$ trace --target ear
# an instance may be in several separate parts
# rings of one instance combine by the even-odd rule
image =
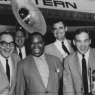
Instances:
[[[73,40],[73,44],[75,45],[75,40]]]
[[[88,44],[91,44],[91,40],[90,38],[90,43]]]
[[[65,31],[67,31],[67,25],[65,28]]]
[[[53,29],[52,32],[53,33],[54,33]]]

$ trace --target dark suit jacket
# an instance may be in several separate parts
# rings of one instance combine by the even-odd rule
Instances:
[[[1,63],[0,61],[0,95],[14,95],[14,91],[16,83],[16,76],[17,64],[20,60],[19,56],[13,53],[11,57],[12,57],[12,73],[11,86],[10,85],[9,81],[6,74],[4,69]]]
[[[49,74],[48,85],[46,89],[45,87],[41,77],[36,65],[34,59],[32,55],[30,55],[26,58],[20,62],[19,61],[17,76],[17,80],[16,91],[16,95],[24,95],[24,93],[26,93],[25,95],[58,95],[59,86],[60,82],[60,80],[62,77],[62,73],[63,69],[61,65],[60,60],[56,57],[46,54],[45,53],[46,60],[49,67]]]
[[[66,57],[64,61],[64,66],[63,77],[63,81],[64,83],[63,84],[64,88],[63,86],[64,90],[63,88],[64,95],[83,95],[84,89],[83,91],[83,86],[82,75],[80,66],[79,61],[77,54],[77,52],[74,52],[74,53]],[[89,68],[93,68],[94,71],[95,69],[95,49],[90,48],[89,58],[88,61],[88,70],[89,70]],[[88,76],[90,79],[90,76],[89,71],[88,72],[89,75]]]
[[[62,54],[54,44],[55,43],[51,43],[51,44],[45,46],[45,52],[48,54],[58,57],[61,61],[62,63],[63,59],[63,55]],[[70,51],[68,52],[73,53],[74,51],[74,50],[72,46],[72,44],[70,40],[67,40],[69,48]]]

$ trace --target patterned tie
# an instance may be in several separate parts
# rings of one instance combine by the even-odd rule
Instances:
[[[64,42],[62,42],[62,47],[65,52],[69,55],[70,54],[65,45],[64,46]]]
[[[88,92],[88,83],[87,76],[87,72],[86,61],[84,57],[85,55],[83,53],[82,58],[82,72],[83,82],[85,94],[89,93]]]
[[[20,48],[19,50],[19,55],[22,60],[22,53]]]
[[[6,59],[6,74],[9,80],[10,83],[10,68],[8,63],[8,59]]]

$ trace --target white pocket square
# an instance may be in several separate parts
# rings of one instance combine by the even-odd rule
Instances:
[[[58,73],[61,71],[58,69],[55,71]]]

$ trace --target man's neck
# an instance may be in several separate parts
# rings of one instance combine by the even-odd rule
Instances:
[[[18,49],[21,49],[25,46],[17,46]]]

